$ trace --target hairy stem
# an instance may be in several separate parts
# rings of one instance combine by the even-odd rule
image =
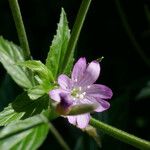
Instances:
[[[54,126],[49,122],[49,126],[50,130],[55,137],[58,141],[64,150],[70,150],[70,148],[69,147],[61,136]]]
[[[145,150],[149,150],[150,148],[150,142],[147,141],[137,137],[133,135],[118,129],[104,123],[93,118],[91,118],[90,123],[92,126],[97,128],[98,129],[103,130],[101,131],[121,141],[131,145],[137,148]]]
[[[9,0],[9,3],[12,13],[16,27],[18,35],[18,36],[21,46],[22,47],[25,59],[27,60],[31,59],[30,51],[28,42],[24,26],[20,10],[18,2],[18,0]]]
[[[78,13],[76,19],[75,23],[73,27],[70,39],[68,44],[66,53],[64,59],[63,63],[63,67],[61,68],[65,68],[62,70],[65,70],[66,67],[72,57],[72,56],[74,53],[77,42],[82,28],[84,21],[88,11],[90,5],[92,0],[82,0],[82,2]]]
[[[120,3],[119,0],[116,0],[116,5],[120,16],[124,27],[127,33],[130,40],[135,48],[135,49],[140,56],[143,61],[144,61],[146,65],[150,67],[150,62],[149,58],[145,55],[142,49],[136,40],[128,23],[126,17],[125,13],[123,11]]]

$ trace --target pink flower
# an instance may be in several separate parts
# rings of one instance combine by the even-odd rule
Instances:
[[[55,89],[49,92],[50,98],[62,105],[65,109],[70,108],[70,106],[73,106],[85,104],[89,104],[89,105],[93,104],[97,105],[97,108],[93,111],[97,112],[101,112],[109,108],[110,104],[104,99],[109,99],[111,98],[113,94],[111,89],[104,85],[100,84],[94,84],[94,83],[98,78],[100,74],[100,66],[99,62],[95,61],[90,62],[92,63],[87,64],[85,58],[80,58],[75,64],[71,75],[71,79],[67,76],[63,74],[58,77],[58,83],[61,87],[57,89]],[[73,116],[67,116],[68,121],[72,124],[75,125],[80,128],[84,128],[88,125],[90,118],[90,113],[84,113],[86,114],[82,114]]]

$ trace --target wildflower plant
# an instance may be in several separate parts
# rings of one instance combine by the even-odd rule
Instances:
[[[77,62],[74,58],[74,50],[86,15],[91,2],[91,0],[83,0],[75,23],[70,36],[70,32],[66,15],[64,9],[61,10],[60,20],[58,24],[57,30],[53,40],[45,63],[43,63],[39,60],[33,60],[31,55],[19,7],[17,0],[9,0],[10,6],[16,26],[20,43],[20,47],[0,36],[0,61],[7,72],[12,78],[23,90],[21,94],[17,96],[15,100],[6,107],[4,109],[0,114],[0,126],[2,127],[0,130],[0,149],[2,150],[9,149],[7,150],[26,149],[30,149],[34,150],[39,148],[44,141],[49,131],[53,133],[63,149],[69,150],[69,147],[55,128],[51,123],[51,121],[60,116],[67,118],[69,122],[78,128],[88,132],[96,139],[97,134],[96,129],[101,131],[128,144],[141,149],[150,149],[150,143],[147,141],[120,130],[104,123],[91,117],[90,113],[96,112],[99,113],[110,108],[111,110],[110,104],[107,100],[112,98],[112,90],[106,86],[98,83],[95,83],[99,76],[101,68],[100,69],[100,64],[96,59],[88,64],[86,58],[80,58]],[[92,132],[89,132],[88,128],[92,129]],[[28,147],[25,146],[27,142]]]
[[[95,61],[93,61],[87,65],[86,60],[85,58],[80,58],[76,63],[73,68],[71,76],[71,79],[67,76],[63,74],[58,77],[58,83],[60,87],[56,89],[50,91],[49,94],[52,100],[58,101],[61,104],[59,105],[64,111],[68,111],[69,107],[71,109],[70,107],[84,105],[84,104],[93,106],[93,111],[100,112],[104,111],[110,107],[110,104],[106,101],[102,99],[109,99],[112,97],[112,93],[111,89],[103,85],[99,84],[92,84],[98,79],[100,72],[100,67],[99,62]],[[86,113],[78,115],[72,116],[67,116],[68,120],[71,124],[77,125],[79,128],[83,128],[87,127],[90,120],[90,116],[89,112],[86,112]]]

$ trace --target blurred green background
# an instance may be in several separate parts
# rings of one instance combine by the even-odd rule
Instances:
[[[108,111],[94,115],[96,118],[121,129],[145,139],[150,140],[150,108],[150,65],[146,64],[138,50],[142,51],[146,57],[150,60],[150,0],[107,0],[103,1],[97,0],[93,0],[82,30],[76,50],[76,59],[84,55],[89,61],[104,56],[104,58],[101,64],[101,74],[98,82],[107,85],[112,88],[114,95],[111,101],[111,107]],[[44,62],[48,52],[53,36],[56,32],[57,23],[59,18],[61,7],[64,7],[67,14],[70,30],[72,27],[78,10],[82,0],[19,0],[20,5],[25,26],[33,58],[42,60]],[[101,149],[97,146],[96,142],[85,133],[74,127],[69,124],[65,118],[57,118],[53,123],[73,150],[94,150]],[[9,40],[17,44],[19,44],[16,31],[13,20],[7,0],[0,0],[0,35]],[[0,63],[0,111],[22,91],[11,79]],[[99,131],[100,136],[102,143],[102,150],[136,150],[136,149],[106,135]],[[41,147],[40,150],[47,150],[51,149],[60,150],[61,148],[53,136],[49,133],[48,137]]]

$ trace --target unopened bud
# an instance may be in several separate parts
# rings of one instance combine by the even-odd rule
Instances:
[[[97,108],[97,105],[95,104],[81,104],[83,105],[78,105],[72,106],[69,113],[67,114],[70,115],[77,115],[87,113],[89,113],[93,111]]]

